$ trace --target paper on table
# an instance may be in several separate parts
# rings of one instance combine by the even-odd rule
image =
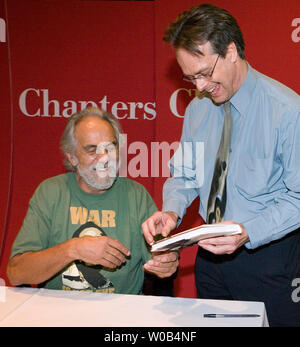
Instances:
[[[178,233],[164,239],[158,241],[153,244],[152,243],[151,252],[173,250],[178,250],[178,249],[190,246],[196,243],[200,240],[207,238],[239,234],[242,232],[241,227],[237,224],[203,224],[203,225]]]

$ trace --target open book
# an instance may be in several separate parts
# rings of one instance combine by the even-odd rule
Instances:
[[[190,246],[196,243],[200,240],[207,238],[239,234],[242,232],[241,227],[237,224],[203,224],[203,225],[181,232],[153,243],[151,248],[151,252],[177,250],[184,247]]]

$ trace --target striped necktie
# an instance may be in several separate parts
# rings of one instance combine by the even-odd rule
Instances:
[[[224,124],[220,143],[215,163],[214,171],[208,203],[206,224],[218,223],[222,221],[224,216],[226,204],[226,180],[228,168],[228,164],[230,147],[232,128],[233,123],[230,108],[230,103],[229,101],[224,104],[225,114]]]

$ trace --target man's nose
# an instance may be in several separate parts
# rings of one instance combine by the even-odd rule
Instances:
[[[208,83],[208,80],[204,78],[199,78],[201,79],[195,79],[194,83],[196,87],[196,88],[199,92],[203,92],[205,89]]]
[[[96,156],[96,160],[102,162],[107,162],[109,159],[108,150],[106,149],[102,149],[101,151],[97,152]]]

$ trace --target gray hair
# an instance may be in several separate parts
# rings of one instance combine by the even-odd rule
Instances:
[[[76,127],[82,119],[88,116],[94,116],[98,117],[103,120],[107,121],[113,128],[118,147],[120,146],[119,140],[121,132],[121,127],[119,121],[111,114],[96,107],[89,107],[85,109],[73,114],[69,119],[66,126],[60,141],[60,147],[65,157],[64,163],[67,170],[75,171],[73,166],[68,159],[66,153],[74,154],[76,149],[77,143],[75,135],[75,131]]]

